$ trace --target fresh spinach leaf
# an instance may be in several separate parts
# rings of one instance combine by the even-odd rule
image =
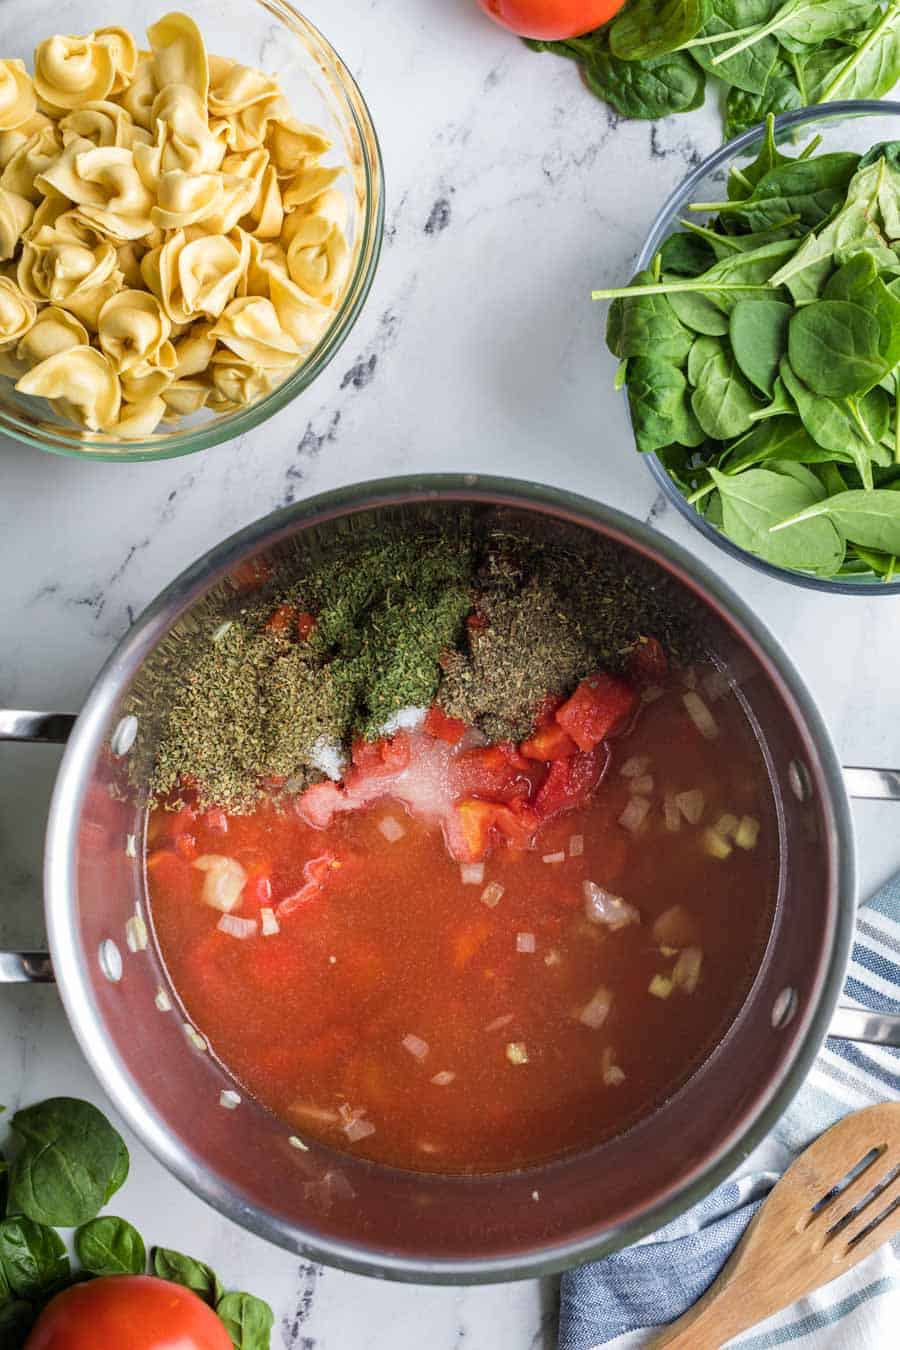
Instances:
[[[633,0],[614,20],[609,29],[610,48],[614,56],[630,62],[642,61],[670,53],[697,34],[706,22],[709,12],[709,0]]]
[[[217,1314],[225,1326],[236,1350],[269,1350],[271,1333],[274,1322],[272,1310],[267,1303],[246,1293],[234,1292],[225,1295],[216,1305]]]
[[[729,321],[726,313],[708,296],[701,291],[672,292],[668,298],[671,308],[685,327],[696,333],[712,336],[722,336],[728,332]]]
[[[731,474],[775,460],[782,462],[793,461],[804,464],[830,462],[833,454],[816,444],[808,434],[799,418],[795,416],[785,416],[755,423],[751,430],[730,446],[721,468]]]
[[[750,197],[742,201],[731,201],[693,204],[691,210],[718,211],[722,217],[728,216],[734,223],[747,230],[766,230],[783,224],[786,218],[798,218],[807,227],[814,227],[822,223],[844,200],[847,188],[859,162],[859,156],[846,152],[833,152],[805,160],[796,159],[776,166],[761,178]]]
[[[93,1218],[128,1176],[128,1154],[123,1141],[98,1108],[78,1099],[55,1098],[17,1112],[11,1123],[22,1144],[11,1169],[10,1208],[42,1224],[73,1228]]]
[[[701,337],[694,344],[688,361],[688,377],[694,389],[691,399],[691,408],[704,434],[716,440],[727,440],[741,434],[750,427],[752,414],[757,406],[753,393],[740,371],[728,346],[714,337]]]
[[[887,370],[880,351],[880,329],[878,321],[860,305],[845,300],[822,300],[803,307],[795,312],[790,320],[788,338],[788,353],[791,366],[801,380],[816,393],[832,398],[863,394],[878,383]]]
[[[69,1276],[69,1261],[64,1244],[54,1229],[22,1215],[15,1215],[0,1222],[0,1258],[9,1290],[20,1298],[31,1300],[38,1299],[45,1290]]]
[[[900,77],[900,5],[892,0],[881,19],[866,35],[856,50],[851,52],[818,93],[817,102],[825,102],[840,99],[881,98],[891,90]]]
[[[711,475],[718,489],[722,503],[724,533],[736,544],[776,566],[827,576],[838,570],[844,558],[845,546],[840,530],[829,521],[810,521],[804,531],[786,540],[771,530],[787,514],[800,511],[817,504],[809,488],[789,477],[763,469],[752,469],[732,478],[713,469]],[[818,528],[828,524],[832,528]]]
[[[212,1307],[216,1307],[224,1296],[224,1290],[215,1272],[207,1265],[172,1249],[154,1247],[151,1254],[151,1263],[154,1274],[161,1278],[190,1289]]]
[[[90,1221],[77,1229],[74,1240],[76,1254],[83,1268],[95,1275],[144,1274],[147,1262],[145,1245],[138,1231],[126,1220],[113,1216],[103,1216]]]
[[[653,451],[675,443],[690,446],[700,445],[705,436],[691,411],[687,397],[687,382],[682,372],[670,363],[653,357],[638,357],[629,363],[628,396],[636,442],[640,451]]]
[[[779,56],[764,88],[756,94],[740,87],[730,87],[725,102],[725,137],[730,140],[764,121],[769,117],[804,107],[807,102],[804,89],[798,79],[798,70],[785,56]]]
[[[754,0],[750,3],[736,4],[721,0],[711,0],[709,17],[698,36],[699,42],[689,44],[692,57],[708,72],[734,87],[754,93],[762,93],[778,60],[779,48],[777,39],[773,36],[766,37],[738,55],[713,65],[715,54],[727,44],[708,40],[766,22],[778,5],[771,0]]]
[[[706,74],[687,53],[671,53],[654,59],[635,62],[618,59],[607,50],[602,50],[581,68],[586,85],[597,97],[611,105],[620,116],[633,119],[657,120],[672,114],[692,111],[702,105],[706,91]]]
[[[687,358],[694,336],[683,326],[666,296],[638,291],[614,302],[610,307],[607,324],[607,344],[612,352],[621,359],[644,356],[652,356],[681,365]],[[635,277],[632,285],[638,287],[653,280],[649,271]]]
[[[774,534],[784,533],[790,535],[795,529],[807,526],[810,522],[823,519],[831,521],[852,542],[863,547],[891,554],[900,554],[900,492],[889,488],[870,490],[851,490],[796,510],[785,517],[771,529]]]
[[[664,241],[659,254],[662,271],[680,276],[695,277],[703,273],[716,261],[717,255],[708,241],[697,232],[679,232],[670,236]]]
[[[37,1312],[31,1303],[25,1300],[15,1299],[0,1307],[0,1345],[5,1350],[24,1350],[26,1342],[36,1320]]]
[[[803,424],[810,436],[823,448],[831,451],[835,460],[853,462],[863,482],[870,486],[872,482],[872,458],[876,455],[878,443],[887,432],[890,418],[890,402],[884,390],[876,387],[860,399],[832,399],[815,393],[797,376],[788,360],[782,360],[781,378],[794,401]]]
[[[789,323],[794,312],[792,306],[777,300],[764,299],[755,301],[743,300],[738,302],[732,310],[728,329],[730,344],[736,361],[744,376],[764,394],[772,398],[781,360],[787,350]]]

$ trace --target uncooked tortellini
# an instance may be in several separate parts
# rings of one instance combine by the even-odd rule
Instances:
[[[168,420],[236,410],[270,393],[302,363],[324,336],[347,289],[352,259],[346,236],[347,197],[339,185],[342,170],[322,162],[331,145],[322,131],[296,118],[276,78],[228,57],[208,54],[195,21],[174,11],[148,27],[146,51],[124,27],[103,27],[83,35],[50,35],[35,49],[33,76],[19,59],[0,60],[0,373],[14,379],[19,392],[48,400],[56,413],[91,435],[142,441]]]

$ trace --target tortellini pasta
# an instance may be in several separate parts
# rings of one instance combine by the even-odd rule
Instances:
[[[272,392],[308,357],[331,323],[348,285],[352,259],[347,237],[347,198],[339,185],[342,170],[322,162],[331,145],[322,130],[296,119],[275,77],[226,57],[209,54],[194,20],[175,11],[148,27],[149,49],[140,49],[127,29],[105,26],[86,35],[51,35],[35,48],[33,77],[19,59],[0,60],[0,369],[21,393],[47,399],[57,414],[92,435],[144,440],[168,420],[236,410]]]

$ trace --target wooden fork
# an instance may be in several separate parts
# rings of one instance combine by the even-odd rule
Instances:
[[[732,1338],[846,1272],[900,1232],[900,1106],[899,1102],[877,1105],[844,1117],[801,1154],[766,1198],[722,1272],[700,1300],[652,1343],[655,1350],[717,1350]]]

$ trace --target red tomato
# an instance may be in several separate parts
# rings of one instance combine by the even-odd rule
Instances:
[[[39,1317],[26,1343],[26,1350],[97,1350],[101,1347],[118,1350],[232,1350],[231,1340],[223,1324],[212,1310],[193,1292],[169,1282],[147,1276],[111,1276],[72,1286],[55,1297]]]
[[[548,774],[535,799],[535,810],[543,821],[584,803],[598,783],[608,758],[601,746],[589,752],[577,752],[574,756],[552,762]]]
[[[575,742],[579,749],[586,752],[591,750],[600,742],[622,730],[637,701],[634,690],[627,684],[603,673],[599,673],[583,680],[572,695],[556,712],[556,722]]]
[[[567,39],[590,32],[609,21],[623,6],[625,0],[477,0],[481,7],[494,21],[522,37],[549,40]]]
[[[467,724],[461,719],[449,716],[435,703],[429,710],[424,723],[425,732],[435,738],[452,745],[457,743],[461,740],[467,729]]]
[[[511,845],[522,848],[527,847],[537,830],[538,820],[534,812],[527,806],[518,801],[510,805],[476,799],[466,799],[457,804],[458,817],[468,861],[479,861],[485,857],[491,846],[495,832]]]
[[[548,762],[568,758],[576,753],[577,747],[574,741],[560,726],[549,725],[537,730],[533,737],[521,743],[521,752],[525,757],[539,761]]]
[[[369,742],[359,739],[354,742],[352,748],[353,771],[347,775],[348,785],[361,786],[368,780],[390,777],[400,773],[409,765],[411,753],[410,739],[408,733],[400,731],[392,737]]]
[[[451,767],[451,782],[458,795],[479,795],[494,801],[508,801],[531,798],[539,772],[535,773],[536,765],[524,757],[512,742],[502,742],[491,746],[469,750],[459,754]]]
[[[273,613],[264,625],[264,630],[272,636],[283,637],[289,637],[299,622],[298,612],[294,607],[288,604],[282,604]]]

